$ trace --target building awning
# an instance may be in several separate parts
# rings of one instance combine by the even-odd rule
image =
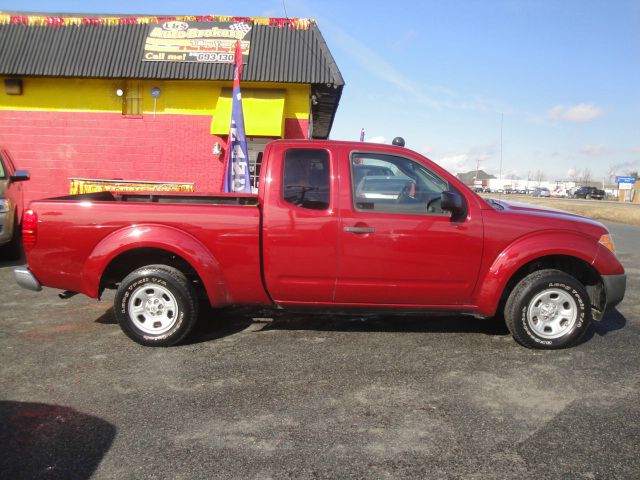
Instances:
[[[242,89],[242,100],[246,135],[251,136],[284,137],[285,90],[275,89]],[[230,127],[232,99],[232,92],[230,88],[223,89],[217,102],[211,125],[211,133],[218,135],[228,135]]]

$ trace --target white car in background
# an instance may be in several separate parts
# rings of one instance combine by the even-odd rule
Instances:
[[[565,198],[569,196],[567,190],[561,187],[557,187],[552,191],[550,192],[550,196],[555,197],[561,198]]]

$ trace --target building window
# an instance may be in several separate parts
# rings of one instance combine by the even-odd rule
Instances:
[[[329,208],[330,200],[330,177],[329,156],[327,150],[307,149],[291,149],[286,152],[284,163],[283,194],[285,202],[304,208],[315,210],[325,210]]]
[[[140,116],[143,114],[142,103],[142,87],[141,82],[132,81],[127,83],[123,99],[122,114],[126,116]]]
[[[264,150],[266,146],[274,138],[253,137],[249,136],[247,139],[247,144],[250,164],[249,162],[252,191],[256,194],[259,187],[259,181],[263,155]]]

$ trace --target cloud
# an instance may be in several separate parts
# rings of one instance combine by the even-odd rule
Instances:
[[[383,136],[375,136],[368,139],[364,139],[368,142],[373,143],[385,143],[385,137]]]
[[[584,123],[592,121],[601,116],[605,112],[593,104],[586,104],[582,103],[572,106],[567,106],[560,104],[553,107],[547,112],[548,118],[554,121],[566,121],[578,123]]]
[[[281,9],[271,8],[273,9],[268,9],[263,11],[262,14],[263,17],[268,17],[266,18],[275,17],[284,17],[284,11],[280,8]]]
[[[471,170],[471,160],[469,154],[464,154],[451,155],[440,158],[436,162],[442,167],[454,174]]]
[[[397,48],[403,47],[410,43],[412,40],[418,36],[417,32],[413,30],[408,30],[392,44]]]
[[[472,155],[481,157],[481,159],[487,159],[495,154],[497,150],[497,144],[493,143],[489,144],[486,144],[473,146],[469,148],[469,153]]]
[[[364,69],[373,75],[386,82],[394,86],[424,105],[437,109],[441,108],[441,103],[440,101],[425,94],[422,88],[400,72],[400,70],[386,61],[374,50],[345,31],[340,28],[332,22],[324,20],[325,30],[333,33],[339,47],[345,50],[352,58],[357,63]]]
[[[586,144],[580,148],[580,153],[584,155],[593,156],[597,156],[609,153],[610,149],[606,145],[602,144]]]
[[[420,153],[426,156],[433,155],[435,152],[434,148],[430,146],[423,146],[423,147],[419,149],[419,153]]]
[[[484,169],[488,161],[492,160],[496,150],[496,144],[488,144],[486,145],[471,146],[466,152],[456,152],[447,154],[437,159],[432,159],[438,164],[450,172],[454,174],[471,171],[477,168]]]
[[[379,54],[377,50],[353,36],[332,20],[316,15],[310,15],[315,17],[322,26],[323,32],[331,36],[337,48],[343,50],[350,56],[352,61],[357,64],[371,75],[389,84],[410,97],[411,101],[425,106],[435,110],[450,109],[489,112],[497,113],[502,112],[509,113],[513,110],[509,106],[498,100],[477,95],[467,94],[462,94],[446,86],[430,84],[418,81],[403,73],[404,69],[389,62]],[[408,30],[400,41],[410,42],[419,34]],[[298,9],[313,13],[311,9],[302,1],[297,1]]]

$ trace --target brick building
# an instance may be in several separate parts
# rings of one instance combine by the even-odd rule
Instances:
[[[278,138],[328,138],[345,82],[315,22],[307,19],[281,19],[208,16],[204,17],[94,17],[0,13],[0,143],[10,151],[18,165],[31,171],[32,180],[25,186],[28,199],[68,193],[71,177],[194,183],[195,191],[220,191],[224,154],[230,119],[232,75],[232,49],[238,39],[242,42],[244,65],[242,88],[246,129],[251,159],[255,163],[268,140]]]

